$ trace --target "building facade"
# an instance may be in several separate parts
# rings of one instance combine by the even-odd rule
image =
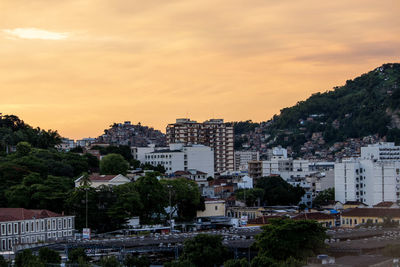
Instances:
[[[182,171],[195,170],[203,172],[207,174],[207,178],[208,176],[214,177],[214,154],[213,150],[209,147],[202,145],[197,144],[184,146],[184,145],[180,143],[178,144],[170,144],[167,149],[159,150],[155,150],[152,152],[145,154],[145,162],[155,166],[160,165],[165,167],[166,173],[170,175],[177,171]]]
[[[243,170],[248,170],[248,162],[251,161],[258,161],[259,159],[259,152],[255,151],[235,151],[235,159],[234,157],[235,169],[236,171]]]
[[[341,162],[335,164],[335,200],[344,203],[348,201],[359,201],[371,206],[384,201],[389,201],[396,202],[400,201],[400,161],[394,161],[384,160],[380,161],[373,159],[357,159],[344,160]]]
[[[176,123],[170,124],[166,127],[167,141],[168,144],[179,143],[186,145],[201,144],[212,148],[214,152],[214,166],[215,172],[221,173],[227,170],[234,170],[234,135],[233,126],[230,126],[221,119],[211,119],[202,123],[199,123],[186,118],[182,119],[177,119]]]
[[[30,244],[41,242],[46,242],[60,240],[72,239],[74,235],[74,226],[75,228],[74,216],[66,216],[46,210],[29,210],[21,208],[0,208],[0,251],[12,251],[15,245]]]

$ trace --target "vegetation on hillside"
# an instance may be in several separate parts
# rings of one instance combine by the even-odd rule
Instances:
[[[391,113],[398,114],[400,106],[400,64],[384,64],[384,65],[353,80],[348,80],[344,86],[336,87],[332,91],[328,91],[324,93],[316,93],[306,100],[298,102],[295,106],[282,109],[280,115],[274,116],[272,123],[268,130],[272,137],[276,137],[276,144],[298,148],[304,141],[309,139],[314,132],[322,132],[324,139],[328,144],[338,141],[342,141],[348,138],[356,138],[376,134],[388,137],[389,141],[395,139],[399,129],[393,128]]]

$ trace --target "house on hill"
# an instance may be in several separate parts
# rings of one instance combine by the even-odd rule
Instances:
[[[95,174],[91,174],[89,177],[91,187],[96,188],[102,185],[109,186],[115,186],[120,185],[131,182],[132,181],[128,178],[120,174],[116,175],[103,175],[96,173]],[[75,187],[77,187],[81,186],[82,180],[84,176],[82,174],[82,176],[75,180]]]

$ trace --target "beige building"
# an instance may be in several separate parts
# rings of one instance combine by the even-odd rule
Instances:
[[[197,217],[210,217],[221,216],[225,216],[225,200],[215,199],[209,199],[205,201],[205,210],[203,211],[197,211]]]
[[[120,174],[116,175],[109,175],[91,174],[89,177],[90,182],[90,186],[96,188],[102,185],[107,186],[114,186],[121,185],[132,181],[128,178]],[[77,187],[81,186],[82,182],[83,176],[82,176],[75,180],[75,187]]]
[[[224,123],[223,119],[211,119],[202,123],[198,123],[187,118],[176,119],[176,123],[170,124],[166,127],[167,141],[168,144],[178,143],[182,143],[185,145],[200,144],[211,147],[214,152],[214,166],[215,172],[221,173],[227,170],[234,171],[234,135],[233,126],[228,126],[228,124]]]
[[[262,216],[266,211],[263,207],[242,207],[236,206],[234,207],[229,207],[227,210],[227,217],[237,218],[241,218],[243,216],[247,216],[249,220],[251,219],[255,219]]]
[[[400,222],[400,209],[394,208],[355,208],[346,210],[341,213],[341,227],[352,228],[359,224],[363,224],[369,222],[375,224],[383,222],[385,218],[394,221],[398,223]]]

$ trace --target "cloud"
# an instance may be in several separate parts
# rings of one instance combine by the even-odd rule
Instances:
[[[35,28],[17,28],[13,29],[4,29],[3,31],[7,36],[12,38],[29,39],[33,39],[52,40],[61,40],[65,39],[70,35],[67,33],[53,32]]]

